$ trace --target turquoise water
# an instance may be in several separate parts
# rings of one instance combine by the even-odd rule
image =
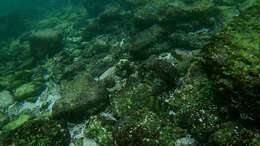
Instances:
[[[260,0],[254,0],[107,0],[1,0],[0,5],[0,146],[223,146],[260,146],[259,120],[260,106],[260,65]]]

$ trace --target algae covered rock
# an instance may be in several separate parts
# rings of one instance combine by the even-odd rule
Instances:
[[[107,145],[111,145],[112,139],[112,133],[110,129],[106,126],[104,125],[103,121],[102,121],[95,116],[93,117],[91,117],[88,121],[86,127],[84,131],[84,135],[89,138],[94,139],[99,145],[103,146]]]
[[[161,39],[163,31],[163,28],[157,25],[154,25],[149,28],[135,35],[133,38],[132,44],[130,48],[129,49],[130,54],[136,59],[144,59],[148,58],[151,54],[151,50],[150,47],[151,47],[157,42]]]
[[[130,146],[141,145],[149,146],[152,145],[174,145],[175,139],[174,131],[172,125],[168,123],[164,116],[160,117],[161,113],[163,115],[161,104],[159,99],[156,98],[153,94],[153,90],[151,84],[135,81],[123,87],[112,95],[111,96],[111,106],[113,115],[116,117],[116,126],[112,129],[113,141],[119,145],[132,145]]]
[[[239,146],[246,145],[249,143],[250,139],[254,137],[254,136],[253,132],[243,127],[237,123],[233,122],[228,122],[224,123],[220,129],[219,129],[210,136],[209,143],[211,145],[237,145]]]
[[[166,123],[163,123],[165,119],[161,119],[158,115],[152,112],[145,109],[143,110],[138,110],[134,112],[131,113],[120,120],[118,125],[113,132],[113,137],[115,142],[119,145],[125,145],[134,146],[139,145],[146,146],[167,145],[174,145],[175,140],[174,139],[174,133],[173,135],[174,130]]]
[[[9,91],[5,90],[6,91],[1,91],[0,94],[0,102],[1,100],[0,105],[0,109],[4,109],[8,107],[9,106],[14,103],[13,97]]]
[[[155,109],[159,107],[158,106],[156,103],[156,97],[153,96],[153,94],[152,87],[148,84],[143,83],[139,83],[137,82],[138,83],[128,85],[117,92],[115,92],[112,96],[111,102],[112,108],[113,113],[118,117],[122,117],[125,115],[127,115],[137,110],[137,109],[141,109],[146,107]]]
[[[77,76],[71,81],[65,81],[62,85],[61,94],[62,98],[57,101],[54,105],[53,110],[53,117],[57,119],[64,119],[70,121],[78,121],[82,120],[88,116],[95,113],[99,112],[104,106],[108,104],[108,98],[107,91],[92,78],[90,74],[86,73],[81,73],[81,74]]]
[[[62,47],[63,41],[63,34],[61,31],[49,29],[42,29],[44,30],[33,31],[29,39],[31,50],[32,53],[36,59],[45,57],[47,55],[51,56],[58,52]]]
[[[194,138],[200,142],[207,142],[209,137],[218,127],[220,123],[219,111],[213,100],[214,95],[212,91],[212,84],[205,73],[197,66],[192,68],[194,68],[189,77],[184,80],[183,82],[174,92],[173,98],[169,98],[169,103],[172,107],[174,112],[174,120],[178,127],[189,130],[189,131],[193,138]]]
[[[214,36],[209,44],[205,46],[204,52],[205,66],[208,70],[209,74],[214,81],[215,91],[219,95],[216,99],[216,101],[227,106],[232,110],[235,109],[239,113],[242,118],[246,119],[250,119],[259,122],[260,116],[259,114],[260,110],[260,63],[260,32],[259,34],[260,26],[260,18],[260,6],[258,5],[249,8],[241,13],[240,16],[236,17],[233,21],[220,32]]]
[[[20,101],[31,98],[32,97],[34,97],[38,95],[42,89],[43,88],[43,84],[41,82],[33,81],[34,82],[30,82],[22,85],[15,90],[14,95],[15,100]]]
[[[192,2],[188,3],[184,3],[183,1],[177,1],[179,0],[169,2],[169,1],[156,1],[151,1],[145,3],[147,4],[140,8],[138,8],[134,14],[134,21],[137,28],[145,28],[155,24],[160,24],[166,27],[168,31],[181,31],[181,30],[186,32],[198,30],[204,28],[212,28],[216,25],[216,20],[219,19],[220,14],[218,9],[212,3],[208,1],[197,1],[193,3]]]
[[[11,120],[10,121],[10,122],[3,126],[3,128],[5,131],[9,131],[13,130],[17,128],[23,124],[31,119],[31,116],[27,114],[21,114],[19,115],[13,119]]]
[[[179,78],[179,74],[175,65],[176,64],[174,64],[168,60],[161,58],[150,57],[147,61],[146,59],[146,63],[144,66],[145,71],[143,72],[147,72],[150,71],[152,75],[153,76],[158,79],[162,80],[163,81],[170,87],[175,87],[177,84]]]
[[[67,129],[65,124],[61,122],[45,120],[37,120],[33,121],[29,121],[25,123],[19,127],[9,132],[8,133],[5,137],[3,141],[4,145],[8,146],[19,145],[33,146],[37,145],[48,146],[46,145],[64,146],[68,146],[70,142],[70,135],[68,129]]]

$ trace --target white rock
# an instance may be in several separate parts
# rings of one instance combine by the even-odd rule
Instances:
[[[112,67],[107,70],[97,78],[98,81],[103,80],[110,77],[114,76],[116,71],[116,67],[114,66]]]
[[[175,146],[196,146],[197,145],[197,141],[189,136],[184,137],[176,140],[178,141],[175,142]]]

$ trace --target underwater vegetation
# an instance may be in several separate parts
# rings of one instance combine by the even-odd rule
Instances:
[[[0,146],[256,146],[260,145],[260,5],[260,0],[49,0],[45,1],[35,0],[28,0],[20,1],[0,1]]]

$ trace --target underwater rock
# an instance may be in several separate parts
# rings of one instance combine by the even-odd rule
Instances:
[[[122,59],[116,64],[115,69],[115,75],[119,76],[120,77],[125,78],[127,77],[134,72],[134,67],[133,63],[126,59]]]
[[[161,7],[160,16],[162,16],[163,17],[159,17],[162,24],[163,25],[169,30],[171,30],[175,32],[176,30],[179,31],[187,32],[194,31],[206,28],[214,28],[215,24],[216,24],[216,20],[218,20],[221,15],[220,10],[207,1],[197,1],[197,2],[189,4],[183,5],[177,3],[170,5],[168,4]]]
[[[103,109],[103,107],[107,105],[108,103],[108,96],[107,91],[92,78],[90,74],[86,73],[82,73],[77,76],[71,81],[64,81],[62,84],[61,94],[62,98],[56,101],[53,107],[53,117],[56,119],[64,119],[68,121],[74,122],[78,122],[91,115],[98,112]]]
[[[1,100],[0,105],[0,109],[4,109],[13,104],[14,102],[14,101],[13,97],[9,91],[5,90],[6,91],[1,91],[0,94],[0,102]]]
[[[205,73],[202,70],[198,65],[195,67],[193,67],[192,72],[188,73],[189,77],[184,79],[181,85],[177,87],[174,91],[174,95],[169,99],[169,104],[171,105],[174,112],[174,121],[180,128],[184,129],[188,129],[193,138],[200,142],[204,143],[208,142],[209,137],[218,127],[220,123],[220,118],[218,114],[218,109],[213,100],[214,95],[212,92],[212,84]]]
[[[156,93],[160,93],[165,90],[175,88],[177,84],[179,79],[179,74],[174,61],[174,63],[168,60],[161,58],[153,56],[152,56],[144,62],[143,65],[140,66],[140,75],[141,75],[147,78],[148,80],[157,82],[157,84],[155,82],[153,85]],[[159,82],[161,83],[158,84],[158,81]]]
[[[13,74],[10,75],[6,78],[9,83],[8,82],[7,88],[9,89],[13,89],[18,87],[26,83],[28,83],[28,81],[31,81],[34,73],[32,70],[21,70],[23,71],[18,71]]]
[[[173,55],[176,60],[175,63],[176,61],[176,68],[179,74],[181,75],[185,75],[192,64],[195,58],[196,57],[200,54],[200,50],[195,50],[191,51],[187,50],[176,49],[173,54]]]
[[[212,134],[209,139],[209,145],[239,145],[237,146],[247,145],[249,140],[253,138],[254,137],[254,133],[251,131],[243,127],[239,124],[234,122],[227,122],[223,124],[222,127]]]
[[[149,28],[137,34],[133,37],[133,43],[132,41],[131,46],[129,49],[130,54],[135,58],[133,59],[142,60],[147,58],[151,55],[150,48],[151,47],[157,42],[161,39],[162,39],[161,37],[164,29],[157,25],[154,25]]]
[[[40,59],[47,56],[51,56],[58,52],[62,47],[63,41],[63,34],[61,31],[49,29],[45,29],[41,30],[33,31],[29,39],[31,50],[32,53],[36,59]]]
[[[211,36],[208,30],[199,30],[199,31],[184,33],[186,32],[175,32],[169,36],[172,41],[172,46],[178,48],[183,48],[189,50],[198,49],[202,49],[205,44],[207,43]]]
[[[25,123],[19,127],[9,132],[8,133],[5,137],[3,141],[4,145],[9,146],[16,145],[33,146],[37,145],[48,146],[46,145],[53,146],[69,146],[70,140],[70,135],[68,130],[65,124],[61,122],[48,120],[32,120],[34,121],[29,121]]]
[[[210,75],[214,82],[215,91],[218,96],[215,99],[218,103],[229,107],[230,111],[236,111],[243,119],[252,120],[259,123],[260,115],[260,69],[259,65],[260,61],[260,53],[259,49],[260,39],[259,27],[260,21],[260,15],[259,17],[260,9],[260,5],[250,7],[250,8],[244,11],[220,32],[215,35],[211,40],[209,44],[204,47],[204,61],[205,67]]]
[[[116,143],[123,146],[127,145],[134,146],[143,146],[170,145],[174,145],[173,130],[167,124],[163,122],[163,119],[156,114],[152,112],[145,109],[141,110],[136,110],[126,115],[119,121],[118,126],[114,129],[113,133],[113,137]]]
[[[95,140],[95,142],[99,145],[105,146],[106,145],[112,145],[112,132],[106,127],[102,125],[104,125],[103,121],[99,120],[97,116],[92,116],[88,121],[84,130],[84,135],[89,138]]]
[[[157,98],[152,95],[152,88],[150,85],[136,82],[129,85],[128,85],[125,87],[116,92],[112,95],[111,96],[111,100],[112,110],[116,117],[122,117],[131,113],[135,110],[147,107],[155,109],[158,108],[157,102],[156,99]]]
[[[10,131],[15,129],[19,127],[23,124],[31,119],[31,116],[27,114],[23,114],[23,113],[15,117],[11,120],[5,125],[3,126],[3,130],[6,131]]]
[[[175,145],[176,146],[197,146],[197,141],[189,136],[187,136],[176,140]]]
[[[141,30],[150,26],[157,24],[161,25],[163,27],[167,28],[167,31],[171,32],[182,31],[187,32],[194,31],[205,28],[213,28],[215,25],[217,20],[220,18],[221,14],[218,8],[208,1],[197,1],[193,3],[186,3],[186,4],[181,1],[170,2],[164,1],[155,1],[150,2],[146,2],[147,4],[142,7],[137,9],[133,15],[133,20],[136,27]]]
[[[37,96],[43,88],[43,83],[36,81],[31,81],[33,82],[26,83],[17,88],[14,93],[14,98],[16,101],[20,101],[24,100]]]
[[[35,63],[31,62],[32,63],[28,62],[32,57],[31,55],[29,43],[27,42],[23,42],[19,40],[14,40],[9,43],[9,44],[2,46],[4,47],[0,49],[1,56],[0,54],[0,61],[2,64],[3,65],[8,63],[8,67],[6,67],[6,64],[4,70],[1,72],[7,72],[11,70],[11,69],[15,69],[19,70],[22,68],[30,67]]]

